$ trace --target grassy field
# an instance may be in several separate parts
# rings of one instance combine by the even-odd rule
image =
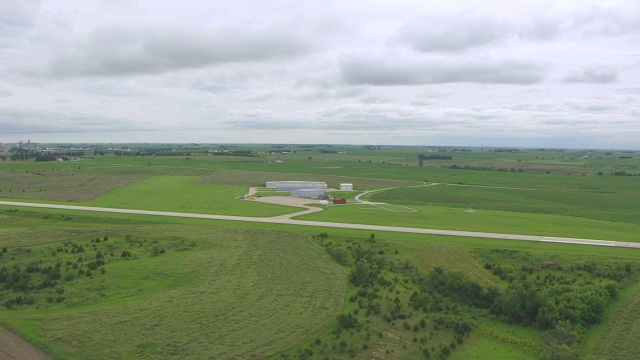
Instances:
[[[594,329],[587,340],[587,351],[592,354],[598,359],[620,360],[625,359],[630,359],[636,357],[638,353],[638,348],[637,339],[640,334],[640,316],[637,309],[640,305],[640,285],[636,285],[627,291],[610,310],[606,316],[605,320]]]
[[[59,304],[41,304],[39,308],[27,307],[0,311],[0,322],[61,358],[171,358],[183,354],[196,358],[207,356],[220,359],[226,353],[241,357],[260,356],[272,353],[277,358],[313,347],[316,353],[331,347],[336,314],[355,310],[347,299],[353,292],[347,292],[343,301],[346,282],[344,272],[308,239],[323,229],[269,224],[242,224],[192,219],[157,218],[148,216],[118,216],[114,214],[85,214],[75,211],[46,210],[7,212],[10,207],[2,207],[0,246],[8,246],[11,254],[15,247],[30,251],[46,263],[49,252],[68,241],[91,246],[90,240],[105,235],[121,249],[129,248],[126,236],[131,235],[138,254],[134,260],[115,259],[105,265],[106,273],[76,279],[74,284],[65,285],[64,301]],[[445,266],[462,271],[486,286],[501,285],[501,281],[484,268],[478,255],[492,249],[511,249],[532,254],[536,262],[555,261],[637,261],[637,254],[630,250],[556,244],[512,242],[488,239],[476,242],[460,238],[417,235],[376,233],[377,245],[392,255],[393,261],[410,261],[423,271],[428,272],[435,266]],[[455,360],[471,356],[479,359],[500,358],[533,358],[543,336],[539,330],[508,325],[492,319],[481,320],[476,313],[472,335],[451,355]],[[412,340],[413,332],[404,330],[399,322],[394,328],[372,320],[369,326],[376,326],[388,335],[370,344],[370,353],[361,349],[355,352],[368,357],[380,351],[388,358],[407,359],[420,355]],[[366,238],[371,234],[363,231],[331,229],[329,239],[339,244]],[[168,250],[165,254],[155,257],[149,254],[154,243]],[[282,332],[277,338],[269,335],[262,341],[263,328]],[[355,344],[364,339],[355,333],[341,337]],[[14,262],[28,262],[31,256],[22,250]],[[113,355],[109,355],[114,341],[125,344]],[[312,345],[317,338],[330,347]],[[178,250],[193,241],[197,243],[193,248]],[[520,264],[519,258],[511,256],[510,264]],[[435,348],[451,342],[444,337]],[[12,262],[6,255],[0,262]],[[50,294],[45,293],[38,298],[42,301]],[[211,345],[212,336],[218,341]]]
[[[294,212],[295,208],[283,206],[245,201],[235,198],[248,192],[248,187],[241,185],[218,185],[197,183],[198,177],[184,176],[154,176],[145,180],[134,183],[118,189],[112,190],[90,201],[80,203],[87,205],[105,207],[116,207],[134,209],[157,210],[201,213],[248,216],[275,216]]]
[[[472,212],[467,212],[462,208],[452,208],[436,206],[420,206],[408,205],[417,212],[397,212],[386,210],[376,206],[355,204],[351,205],[326,207],[324,211],[299,217],[295,219],[318,221],[341,222],[425,228],[518,234],[582,238],[624,241],[639,241],[640,225],[631,223],[620,223],[569,216],[476,209]]]
[[[17,266],[60,264],[61,275],[74,274],[71,280],[60,279],[54,287],[40,282],[42,274],[30,275],[35,288],[27,293],[0,287],[0,323],[61,359],[110,358],[353,358],[409,359],[444,356],[456,359],[533,359],[549,353],[548,330],[509,323],[505,318],[440,294],[443,309],[410,310],[412,294],[425,284],[414,276],[428,276],[436,266],[460,272],[483,288],[509,289],[512,274],[548,286],[535,279],[537,275],[558,282],[587,284],[591,274],[596,285],[611,282],[625,264],[638,264],[637,250],[378,232],[371,243],[369,231],[155,217],[0,206],[0,246],[8,249],[0,258],[0,279]],[[640,240],[640,182],[638,176],[614,176],[615,172],[634,175],[640,173],[637,153],[527,150],[497,153],[485,148],[462,152],[453,149],[341,146],[290,146],[291,154],[267,154],[278,147],[255,145],[223,145],[219,148],[252,150],[254,156],[246,157],[195,153],[183,156],[92,156],[77,162],[48,163],[0,161],[0,198],[126,208],[250,216],[274,216],[294,212],[298,209],[234,199],[269,180],[325,180],[332,188],[343,182],[353,183],[357,192],[335,192],[351,200],[359,191],[393,188],[363,196],[368,200],[389,203],[383,207],[364,205],[331,206],[302,219],[311,220],[629,241]],[[581,358],[591,354],[600,359],[632,358],[640,349],[632,339],[640,330],[635,312],[639,289],[635,272],[616,283],[621,295],[607,309],[601,322],[588,327],[583,342],[572,347]],[[380,262],[383,277],[389,281],[366,287],[367,296],[352,280],[357,261]],[[339,265],[325,247],[329,241],[349,254],[349,264]],[[452,330],[460,322],[470,323],[471,331],[462,339]],[[355,316],[359,325],[350,328],[337,318],[338,314]],[[497,263],[512,271],[508,277],[487,268],[487,263]],[[90,263],[96,263],[98,250],[105,254],[105,263],[86,275]],[[449,160],[418,160],[418,154],[452,156]],[[381,314],[366,314],[370,301],[380,302]],[[67,253],[75,244],[88,250],[80,255]],[[540,269],[545,263],[560,263],[564,269]],[[594,274],[581,270],[584,266],[605,269]],[[407,316],[387,322],[383,315]],[[316,237],[324,231],[329,233],[325,240]],[[364,258],[359,248],[372,251]],[[6,304],[22,296],[20,303]]]
[[[116,248],[114,256],[107,256],[104,275],[95,270],[91,277],[79,276],[58,286],[64,288],[62,302],[49,303],[45,300],[53,291],[44,290],[37,292],[35,304],[0,311],[0,322],[62,359],[189,358],[240,358],[261,357],[278,352],[325,328],[332,320],[341,305],[344,292],[344,272],[310,241],[294,234],[271,231],[156,224],[152,226],[141,224],[135,228],[94,224],[93,234],[110,234],[108,241],[102,241],[97,247],[107,253],[104,247],[111,243]],[[77,255],[48,255],[68,241],[89,248],[96,243],[71,231],[50,232],[51,220],[28,217],[31,225],[40,227],[36,236],[51,238],[47,245],[35,245],[29,240],[10,246],[0,262],[4,266],[41,259],[44,263],[69,260],[75,262]],[[162,247],[167,252],[157,256],[150,255],[152,246]],[[119,255],[123,248],[135,252],[132,258],[123,259]],[[62,275],[77,272],[67,266]],[[95,250],[86,257],[85,263],[94,257]]]
[[[373,193],[369,198],[373,201],[419,205],[428,205],[452,207],[532,213],[556,214],[625,223],[640,223],[640,197],[637,191],[626,189],[617,191],[604,188],[582,189],[582,191],[573,191],[562,188],[556,189],[514,189],[462,186],[441,186],[408,187]]]

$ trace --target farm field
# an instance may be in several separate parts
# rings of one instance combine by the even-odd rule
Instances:
[[[592,353],[602,359],[622,359],[640,351],[636,342],[625,340],[640,332],[640,323],[634,316],[640,283],[640,258],[636,250],[564,244],[551,244],[323,228],[294,225],[250,223],[0,206],[0,324],[59,359],[110,358],[274,358],[504,359],[585,358]],[[350,181],[357,191],[332,193],[349,199],[349,205],[323,207],[323,211],[296,218],[306,220],[628,241],[640,241],[640,186],[637,154],[626,152],[547,151],[495,152],[483,148],[460,152],[449,149],[343,146],[291,146],[292,154],[268,154],[274,147],[258,145],[233,145],[224,148],[253,152],[251,156],[214,155],[197,150],[177,156],[88,156],[76,162],[0,161],[0,198],[6,200],[257,217],[267,217],[295,213],[299,208],[234,199],[269,180],[324,180],[331,188]],[[505,304],[533,298],[531,313]],[[352,204],[355,195],[372,190],[361,199],[382,204]],[[574,314],[568,310],[573,301],[589,312]],[[427,158],[433,154],[452,157],[438,160]],[[123,344],[115,353],[111,343]]]

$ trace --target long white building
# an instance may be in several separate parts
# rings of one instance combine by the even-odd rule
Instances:
[[[295,190],[310,189],[319,189],[323,190],[327,188],[327,184],[325,182],[303,181],[270,181],[266,183],[266,187],[274,189],[278,192],[290,192]]]

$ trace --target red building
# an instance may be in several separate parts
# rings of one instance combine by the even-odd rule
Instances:
[[[333,204],[345,204],[347,203],[346,198],[334,198],[333,200]]]

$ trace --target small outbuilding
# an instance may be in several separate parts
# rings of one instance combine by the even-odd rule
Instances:
[[[333,200],[333,204],[346,204],[347,202],[346,198],[334,198]]]
[[[340,184],[340,191],[353,191],[353,184],[349,183],[344,183]]]

